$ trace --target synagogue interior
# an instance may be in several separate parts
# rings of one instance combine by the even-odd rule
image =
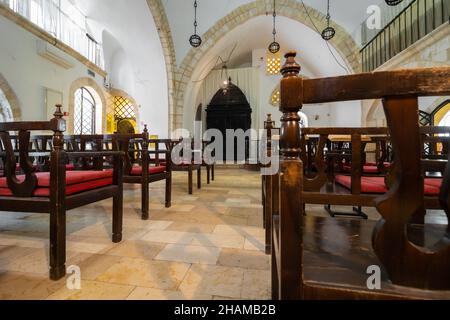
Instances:
[[[450,0],[0,0],[0,300],[440,300],[450,299]]]

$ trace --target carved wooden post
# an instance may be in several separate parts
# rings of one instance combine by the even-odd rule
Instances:
[[[65,263],[66,257],[66,208],[65,204],[66,178],[66,171],[65,167],[66,159],[66,154],[63,149],[64,141],[64,137],[63,133],[66,129],[66,123],[63,118],[63,114],[61,110],[62,106],[57,104],[57,109],[51,122],[54,133],[53,138],[53,149],[51,153],[51,159],[50,182],[51,180],[50,201],[51,210],[50,215],[50,279],[57,280],[63,277],[66,273]]]
[[[266,234],[265,243],[265,250],[266,254],[271,254],[272,220],[272,175],[266,174],[262,176],[263,186],[265,192],[263,192],[264,210],[263,214],[264,218],[264,226]],[[266,153],[267,159],[270,159],[272,155],[272,132],[276,124],[272,120],[272,115],[268,113],[267,117],[267,121],[265,121],[264,126],[267,135],[266,148]],[[267,164],[266,167],[270,167],[270,164]]]
[[[149,220],[149,150],[148,152],[149,144],[149,135],[147,125],[144,126],[141,155],[142,169],[142,186],[141,190],[142,194],[141,198],[142,204],[142,220]]]
[[[280,269],[279,288],[279,298],[284,299],[297,299],[301,298],[303,272],[302,267],[302,238],[303,216],[302,194],[303,172],[303,166],[300,156],[301,149],[300,120],[298,113],[302,107],[303,95],[303,80],[299,75],[301,68],[295,61],[296,53],[291,51],[285,55],[286,61],[281,71],[283,77],[280,88],[281,98],[280,110],[283,114],[281,121],[280,146],[281,154],[280,195],[279,230],[279,251],[280,256],[278,268]]]

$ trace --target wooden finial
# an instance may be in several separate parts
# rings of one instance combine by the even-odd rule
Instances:
[[[54,117],[58,119],[64,118],[63,117],[64,115],[62,111],[62,105],[60,104],[58,104],[54,107],[56,107],[56,112],[55,110]]]
[[[281,71],[283,75],[280,86],[280,110],[283,114],[281,120],[280,151],[282,158],[292,160],[299,160],[301,148],[300,129],[300,117],[298,113],[302,107],[303,101],[303,80],[299,75],[301,68],[295,59],[296,55],[296,51],[290,51],[285,55],[286,61]]]
[[[297,63],[295,57],[296,59],[297,54],[294,50],[289,52],[285,54],[286,61],[281,70],[283,77],[296,76],[300,73],[301,69],[301,66]]]
[[[148,133],[148,129],[147,124],[144,124],[144,132],[147,133]]]

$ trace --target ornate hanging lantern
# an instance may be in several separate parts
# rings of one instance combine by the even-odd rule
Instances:
[[[199,47],[202,43],[202,40],[200,36],[198,35],[197,34],[197,25],[198,27],[197,18],[197,6],[198,8],[197,0],[194,0],[194,9],[195,13],[194,20],[194,34],[190,37],[189,41],[191,46],[195,48]]]
[[[269,46],[268,50],[273,54],[275,54],[279,52],[280,50],[280,45],[277,41],[276,43],[276,33],[277,35],[276,26],[276,15],[277,17],[276,10],[276,1],[274,0],[273,3],[273,41]]]
[[[334,28],[330,26],[330,21],[331,17],[330,12],[330,0],[328,0],[327,7],[327,17],[326,15],[327,22],[327,27],[323,30],[321,35],[323,39],[327,41],[331,40],[335,36],[336,32]]]
[[[395,6],[401,3],[404,0],[385,0],[387,4],[387,5],[391,6]]]

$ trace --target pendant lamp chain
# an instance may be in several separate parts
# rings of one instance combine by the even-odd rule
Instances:
[[[200,36],[198,35],[197,34],[197,29],[198,25],[197,18],[197,11],[198,5],[197,0],[194,0],[194,34],[190,37],[189,41],[192,47],[196,48],[200,46],[202,44],[202,40]]]
[[[321,35],[324,40],[328,41],[332,39],[335,36],[336,32],[334,28],[330,26],[331,15],[330,14],[330,0],[327,0],[327,17],[326,15],[327,22],[327,26],[323,31]]]
[[[269,51],[274,54],[278,53],[280,50],[280,45],[276,40],[277,31],[276,30],[276,19],[277,15],[276,10],[276,0],[274,0],[273,3],[273,41],[269,46]]]

